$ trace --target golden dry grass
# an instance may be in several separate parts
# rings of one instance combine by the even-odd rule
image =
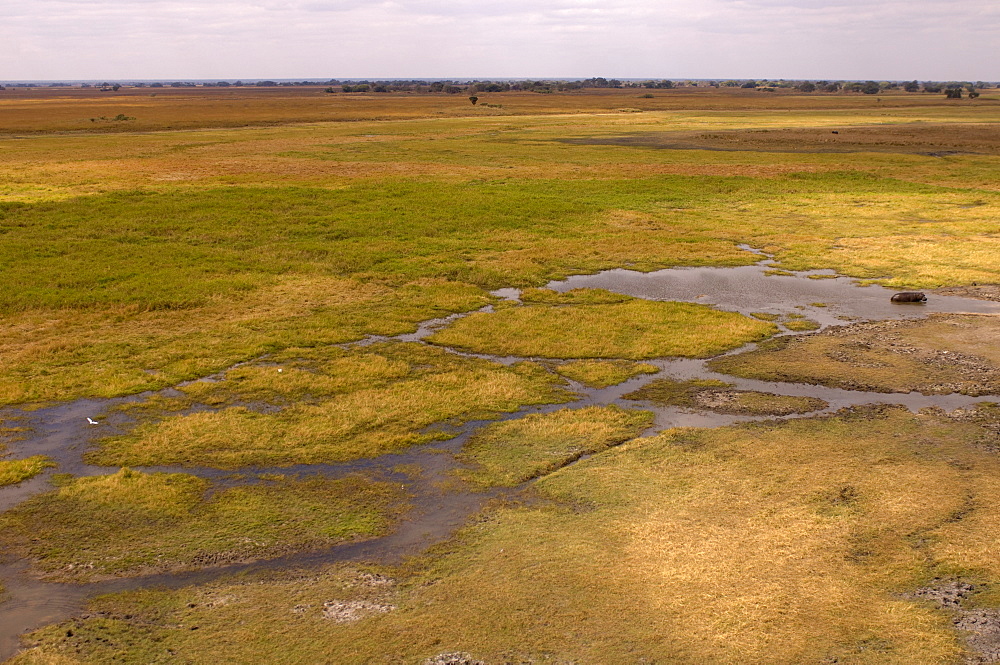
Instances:
[[[57,466],[48,456],[37,455],[26,458],[15,460],[0,460],[0,487],[16,484],[40,474],[44,469]]]
[[[777,329],[772,324],[695,304],[672,302],[653,302],[617,296],[618,301],[593,304],[531,305],[504,308],[492,313],[475,313],[459,320],[429,337],[432,343],[489,354],[531,357],[564,358],[615,358],[638,359],[672,356],[707,357],[768,336]],[[571,293],[562,299],[568,304],[587,297]]]
[[[631,411],[612,406],[561,410],[545,414],[535,414],[490,425],[476,432],[464,445],[458,458],[473,468],[457,472],[460,477],[482,487],[517,485],[532,478],[547,474],[587,454],[592,454],[635,437],[652,424],[652,414],[644,411]]]
[[[342,353],[340,349],[288,351],[289,371],[280,373],[271,364],[260,368],[236,368],[232,383],[195,385],[188,389],[195,398],[204,395],[209,403],[268,399],[285,407],[276,413],[262,412],[240,405],[217,410],[170,416],[140,424],[132,434],[103,440],[99,449],[87,454],[88,461],[101,464],[138,466],[172,464],[235,468],[248,465],[281,465],[343,461],[374,456],[442,438],[444,433],[426,430],[432,424],[493,417],[524,405],[567,401],[570,395],[558,386],[562,381],[534,362],[505,366],[483,360],[465,358],[415,344],[382,344]]]
[[[186,474],[142,473],[124,468],[115,474],[72,479],[59,478],[60,487],[23,503],[0,516],[0,535],[5,551],[29,558],[35,570],[55,579],[79,581],[110,576],[136,575],[154,571],[192,568],[271,557],[386,532],[404,496],[396,483],[377,482],[356,475],[340,479],[272,477],[261,484],[221,489],[206,497],[211,483]]]
[[[658,372],[659,368],[651,364],[626,361],[581,360],[568,362],[557,365],[553,368],[558,374],[579,382],[586,386],[596,388],[603,388],[621,383],[631,378],[645,374],[652,374]]]
[[[858,410],[841,416],[708,430],[679,429],[626,444],[554,473],[538,483],[542,503],[499,506],[404,573],[398,584],[376,587],[358,584],[341,568],[274,579],[225,582],[174,591],[145,591],[100,599],[93,606],[100,614],[42,630],[31,637],[39,646],[14,662],[43,662],[47,654],[76,654],[80,662],[98,662],[112,654],[143,661],[166,648],[193,663],[208,663],[219,658],[258,663],[263,652],[271,662],[412,663],[441,653],[466,652],[489,663],[514,662],[684,663],[813,662],[925,664],[959,662],[964,650],[947,613],[904,595],[938,577],[956,576],[992,587],[1000,582],[988,551],[998,529],[1000,458],[975,444],[996,418],[981,422],[884,408]],[[357,597],[382,600],[396,608],[352,623],[334,624],[321,617],[324,602]]]

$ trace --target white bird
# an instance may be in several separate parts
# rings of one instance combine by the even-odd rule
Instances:
[[[278,368],[278,370],[277,370],[279,373],[283,372],[283,368]]]
[[[87,420],[90,425],[98,425],[99,423],[100,422],[96,421],[89,417],[87,417]]]

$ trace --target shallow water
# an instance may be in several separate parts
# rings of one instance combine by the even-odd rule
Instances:
[[[392,533],[385,536],[267,560],[178,573],[169,573],[80,585],[41,582],[31,576],[24,561],[0,565],[0,579],[9,591],[0,606],[0,658],[7,658],[18,650],[18,634],[45,624],[60,621],[80,612],[87,599],[96,594],[152,586],[179,587],[208,581],[238,572],[318,565],[339,561],[371,561],[394,563],[448,537],[493,497],[516,494],[520,488],[478,493],[443,489],[443,483],[460,464],[455,456],[472,433],[493,421],[480,420],[447,430],[452,438],[387,455],[340,464],[299,465],[276,468],[241,468],[237,473],[210,468],[152,467],[142,470],[190,473],[211,479],[217,488],[259,482],[261,474],[276,473],[338,477],[355,472],[400,482],[411,495],[412,509]],[[861,287],[848,278],[810,279],[819,272],[782,276],[766,275],[768,260],[755,265],[735,268],[681,268],[644,273],[619,269],[552,282],[547,287],[560,291],[576,288],[601,288],[646,299],[697,302],[740,313],[803,314],[824,327],[859,320],[879,320],[922,317],[931,312],[1000,313],[1000,303],[930,294],[927,304],[890,304],[893,291],[877,286]],[[503,420],[562,409],[611,404],[654,411],[656,421],[644,436],[672,427],[717,427],[766,417],[719,414],[701,410],[654,406],[625,399],[621,397],[657,379],[720,379],[737,389],[820,398],[829,404],[823,410],[783,418],[807,417],[863,404],[899,404],[913,411],[932,406],[950,410],[984,401],[1000,401],[1000,397],[984,397],[860,392],[807,384],[769,382],[721,375],[706,369],[706,360],[664,359],[652,361],[661,371],[603,389],[591,389],[572,381],[566,382],[580,398],[571,403],[527,407],[498,417]],[[52,457],[59,465],[55,472],[98,476],[118,469],[84,464],[82,455],[95,439],[124,431],[134,422],[114,406],[148,398],[149,394],[109,400],[85,399],[29,411],[6,408],[0,414],[25,417],[32,429],[25,440],[9,444],[10,459],[42,454]],[[49,489],[50,471],[20,485],[0,489],[0,511]],[[381,341],[422,342],[430,333],[468,314],[457,314],[420,323],[416,332],[392,337],[372,336],[346,346],[361,346]],[[526,359],[449,351],[508,364]],[[500,289],[494,296],[517,300],[518,289]],[[418,469],[416,473],[400,474],[400,467]],[[100,425],[88,425],[87,417],[98,419]],[[224,380],[223,374],[205,380]]]
[[[645,273],[621,269],[605,271],[597,274],[574,276],[564,280],[550,282],[546,287],[561,292],[577,288],[599,288],[640,298],[700,303],[743,314],[764,313],[779,315],[794,313],[813,319],[823,327],[857,321],[873,321],[923,317],[930,313],[977,313],[1000,314],[1000,303],[961,297],[930,294],[926,303],[891,303],[890,298],[896,291],[876,285],[860,286],[851,278],[834,276],[831,271],[814,271],[785,275],[766,275],[772,268],[765,263],[732,268],[677,268]]]

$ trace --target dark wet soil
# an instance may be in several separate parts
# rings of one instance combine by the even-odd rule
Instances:
[[[591,145],[610,145],[658,149],[777,152],[794,153],[831,153],[876,152],[923,155],[937,157],[966,153],[989,154],[1000,154],[1000,134],[990,124],[940,124],[917,122],[894,124],[813,128],[773,129],[747,129],[728,131],[698,132],[659,132],[625,135],[563,139],[565,143]]]
[[[976,590],[975,586],[960,580],[939,580],[932,584],[905,595],[911,599],[932,601],[938,609],[951,612],[954,626],[961,633],[969,654],[964,661],[969,665],[977,665],[1000,662],[1000,609],[992,608],[964,609],[963,604]]]
[[[976,285],[940,288],[932,292],[934,294],[948,296],[953,296],[1000,302],[1000,284],[986,284],[984,285]]]
[[[0,604],[0,659],[17,651],[19,633],[81,613],[85,600],[93,595],[150,586],[182,587],[249,570],[315,566],[338,561],[396,562],[444,540],[491,500],[520,493],[522,488],[476,492],[456,486],[452,471],[460,466],[457,456],[469,435],[491,421],[472,421],[451,430],[451,439],[376,458],[341,464],[239,469],[239,475],[217,469],[158,467],[143,470],[194,473],[222,485],[257,482],[267,473],[316,474],[333,477],[354,473],[394,476],[407,486],[414,507],[405,519],[387,536],[261,561],[235,563],[205,562],[214,566],[193,572],[153,575],[81,585],[45,583],[33,578],[25,560],[0,565],[0,579],[7,588],[7,599]],[[807,273],[768,277],[766,260],[756,266],[737,268],[690,268],[645,273],[617,270],[551,283],[549,287],[560,291],[583,287],[602,288],[643,298],[699,302],[742,313],[805,314],[825,327],[859,319],[878,320],[921,317],[932,311],[1000,313],[1000,304],[966,297],[935,295],[924,305],[897,306],[888,302],[891,291],[877,287],[859,287],[847,278],[809,279]],[[661,378],[677,381],[715,379],[731,385],[715,401],[747,391],[809,398],[826,404],[807,416],[863,405],[898,404],[914,412],[928,407],[949,412],[962,409],[972,412],[974,404],[985,399],[956,394],[873,393],[812,385],[737,378],[712,372],[701,359],[663,359],[652,361],[661,371],[598,390],[567,381],[580,398],[572,403],[523,408],[500,419],[517,419],[527,414],[597,405],[637,406],[623,396]],[[29,411],[4,409],[0,416],[21,416],[32,430],[9,446],[12,458],[49,454],[59,465],[55,472],[79,475],[109,474],[118,469],[84,464],[83,453],[98,438],[125,431],[134,421],[116,406],[148,398],[149,394],[111,400],[80,400]],[[774,416],[734,411],[697,403],[693,406],[652,406],[656,422],[647,435],[673,426],[716,427]],[[19,485],[0,489],[0,509],[5,510],[49,488],[49,472]],[[386,341],[416,342],[463,315],[455,315],[422,323],[415,333],[390,338],[370,337],[354,345]],[[984,654],[989,653],[989,616],[980,617]],[[441,654],[439,662],[474,663],[467,654]],[[464,353],[508,365],[525,359]],[[505,288],[494,295],[516,300],[518,291]],[[87,417],[98,420],[100,425],[89,425]],[[781,417],[804,417],[799,412]],[[333,608],[336,614],[352,608]]]

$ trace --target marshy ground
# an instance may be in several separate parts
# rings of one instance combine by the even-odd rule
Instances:
[[[15,663],[195,662],[482,663],[796,662],[879,663],[995,662],[1000,656],[1000,461],[997,139],[1000,97],[954,100],[925,94],[797,95],[700,90],[497,95],[485,109],[448,95],[348,95],[313,89],[204,91],[3,91],[0,145],[0,506],[1,652]],[[887,295],[902,288],[928,291],[927,305],[891,305]],[[133,121],[90,123],[126,111]]]

